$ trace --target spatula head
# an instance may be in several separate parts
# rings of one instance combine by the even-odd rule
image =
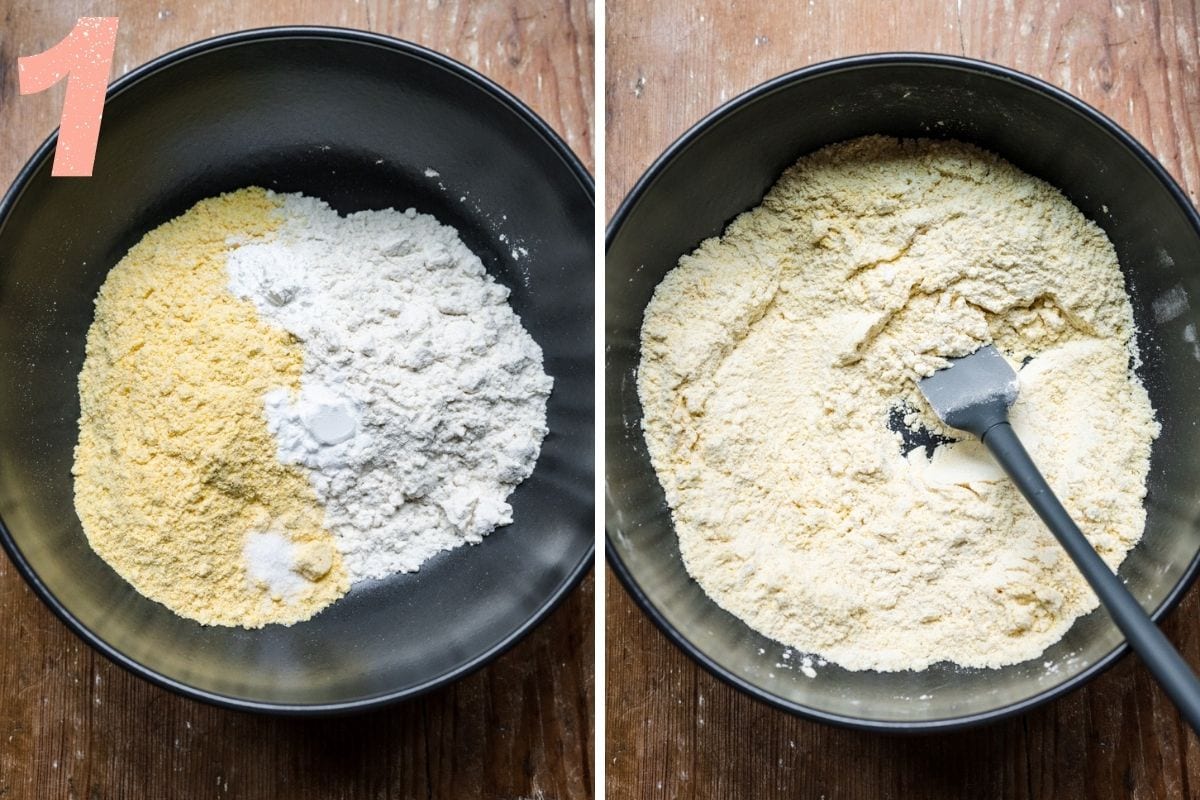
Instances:
[[[919,388],[939,418],[948,425],[980,436],[995,424],[1006,421],[1008,410],[1016,399],[1019,391],[1019,383],[1016,373],[994,346],[987,345],[966,356],[950,360],[949,366],[918,382]]]

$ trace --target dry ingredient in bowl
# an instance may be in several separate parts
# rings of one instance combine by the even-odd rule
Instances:
[[[144,237],[110,273],[98,296],[80,381],[81,419],[75,466],[76,507],[92,547],[142,594],[205,624],[256,626],[305,620],[345,593],[354,581],[415,569],[437,552],[475,541],[513,518],[506,497],[532,472],[546,431],[545,409],[552,382],[542,371],[542,353],[506,302],[509,291],[493,281],[452,229],[414,211],[365,211],[342,218],[319,200],[250,188],[205,201]]]
[[[1021,392],[1011,420],[1060,497],[1108,564],[1115,569],[1142,535],[1150,448],[1159,430],[1146,392],[1133,370],[1138,360],[1132,313],[1114,249],[1103,232],[1056,190],[989,153],[962,143],[868,137],[821,149],[790,167],[756,208],[684,257],[659,285],[645,313],[638,383],[650,456],[667,496],[687,569],[717,603],[769,637],[854,670],[920,670],[942,660],[972,667],[997,667],[1037,657],[1098,601],[1054,539],[978,443],[944,427],[928,409],[914,381],[991,341],[1020,369]]]
[[[281,196],[284,222],[274,239],[248,242],[229,254],[230,289],[253,302],[262,317],[298,338],[306,355],[298,392],[284,385],[266,395],[266,422],[279,441],[280,460],[305,468],[326,511],[326,523],[336,536],[352,580],[415,570],[434,553],[479,540],[499,525],[512,522],[512,509],[505,499],[532,472],[546,428],[545,406],[553,381],[542,370],[542,353],[507,303],[508,289],[488,278],[480,261],[449,227],[416,212],[366,211],[342,217],[321,201],[295,194]]]
[[[227,291],[226,238],[235,234],[248,239],[269,236],[280,223],[274,201],[261,191],[246,191],[200,202],[187,213],[148,233],[110,272],[97,297],[79,382],[81,406],[80,435],[75,454],[75,505],[92,548],[143,595],[204,624],[256,626],[305,619],[345,593],[350,582],[307,476],[298,468],[280,464],[262,409],[264,394],[278,386],[297,387],[302,373],[303,351],[289,335],[262,322],[251,304],[239,300]],[[302,580],[282,582],[251,571],[243,556],[250,533],[273,530],[294,549],[291,567]]]

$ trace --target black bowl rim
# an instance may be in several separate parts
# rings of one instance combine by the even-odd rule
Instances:
[[[151,669],[114,648],[79,621],[48,589],[22,554],[4,521],[0,518],[0,544],[33,591],[71,631],[111,661],[135,675],[182,696],[225,708],[279,715],[312,716],[360,712],[423,695],[469,675],[504,654],[550,614],[581,581],[594,562],[595,545],[591,543],[563,581],[523,624],[483,653],[414,687],[333,703],[310,704],[264,702],[200,689]],[[156,57],[110,83],[106,95],[106,103],[143,79],[173,65],[199,55],[232,46],[277,39],[328,39],[389,49],[423,60],[459,76],[499,101],[529,125],[572,171],[594,203],[594,179],[563,139],[528,106],[487,77],[448,56],[409,41],[363,30],[320,26],[276,26],[237,31],[194,42]],[[25,164],[0,202],[0,228],[4,224],[31,178],[53,152],[59,132],[56,128]]]
[[[740,94],[711,111],[679,137],[646,170],[620,204],[606,230],[606,253],[627,217],[670,164],[714,125],[731,113],[792,84],[839,71],[886,66],[911,65],[972,72],[1013,82],[1069,107],[1113,136],[1167,189],[1200,237],[1200,217],[1183,190],[1159,162],[1131,135],[1104,114],[1059,87],[1015,69],[980,60],[953,55],[919,52],[889,52],[850,56],[817,63],[774,77]],[[999,721],[1022,713],[1073,691],[1105,671],[1130,650],[1125,639],[1104,656],[1064,682],[1019,701],[984,712],[937,719],[913,721],[885,720],[831,713],[786,699],[754,684],[717,663],[676,629],[662,614],[634,578],[613,543],[614,534],[606,520],[606,559],[630,595],[667,638],[717,678],[762,702],[804,718],[848,728],[888,732],[911,733],[957,730]],[[1200,551],[1150,618],[1157,622],[1177,604],[1200,572]]]

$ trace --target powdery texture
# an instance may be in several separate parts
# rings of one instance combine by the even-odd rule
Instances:
[[[1115,569],[1142,534],[1150,446],[1158,430],[1147,394],[1128,366],[1137,361],[1132,314],[1113,247],[1101,230],[1051,187],[987,153],[960,143],[868,137],[823,149],[790,167],[757,208],[738,217],[721,236],[704,242],[663,279],[645,313],[639,383],[648,449],[671,507],[685,565],[711,598],[767,636],[856,670],[922,669],[940,660],[976,667],[995,667],[1036,657],[1098,601],[1045,527],[973,440],[902,454],[902,437],[886,423],[896,413],[911,427],[949,435],[919,395],[915,380],[990,341],[1018,366],[1022,390],[1011,417],[1049,481],[1109,565]]]
[[[326,511],[325,523],[336,536],[352,580],[414,570],[435,553],[473,542],[513,519],[507,496],[532,472],[546,431],[546,403],[553,383],[542,369],[542,353],[507,303],[508,290],[489,277],[479,259],[461,242],[455,230],[413,210],[365,211],[341,217],[320,200],[290,193],[282,196],[282,225],[273,239],[244,243],[229,255],[229,285],[234,294],[252,301],[263,316],[301,341],[305,366],[298,391],[285,385],[265,395],[266,417],[284,463],[302,465]]]
[[[252,627],[305,620],[343,594],[350,584],[305,473],[280,464],[262,412],[262,395],[272,387],[299,385],[303,351],[285,333],[260,321],[253,306],[228,294],[225,267],[228,236],[249,240],[266,236],[277,226],[276,203],[258,188],[201,201],[185,214],[150,232],[111,270],[96,299],[96,313],[87,338],[85,362],[79,378],[81,413],[74,467],[76,508],[92,548],[141,594],[201,623]],[[251,537],[266,532],[286,544],[290,560],[275,566],[291,574],[284,589],[250,568],[243,557]]]

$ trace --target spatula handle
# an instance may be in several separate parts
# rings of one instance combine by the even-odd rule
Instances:
[[[1200,683],[1189,666],[1124,585],[1097,553],[1071,518],[1041,474],[1010,425],[1005,421],[992,427],[983,435],[983,442],[1074,561],[1133,648],[1137,652],[1193,729],[1200,734]]]

